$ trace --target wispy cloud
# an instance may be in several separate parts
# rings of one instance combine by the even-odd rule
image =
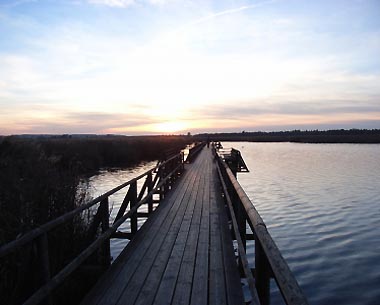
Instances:
[[[171,120],[183,122],[187,128],[222,126],[232,128],[285,124],[286,120],[300,124],[323,122],[364,121],[365,116],[374,123],[377,119],[380,93],[379,26],[374,20],[370,29],[362,28],[370,12],[354,10],[358,29],[348,31],[352,19],[342,18],[339,14],[325,18],[323,24],[309,12],[304,15],[291,13],[276,1],[264,1],[249,5],[236,1],[236,8],[229,8],[230,2],[209,3],[189,1],[184,4],[176,1],[132,0],[91,0],[97,6],[96,10],[89,9],[87,5],[76,6],[78,16],[72,15],[67,19],[44,18],[39,2],[27,8],[28,15],[18,10],[4,10],[0,24],[8,30],[0,32],[0,134],[17,130],[40,131],[51,123],[55,130],[81,130],[88,132],[153,132],[156,124],[165,124]],[[106,9],[107,6],[132,9],[118,10]],[[166,4],[165,10],[151,5]],[[70,3],[61,9],[71,10]]]
[[[109,133],[113,131],[122,130],[126,132],[129,130],[139,130],[140,126],[148,125],[147,123],[156,124],[161,123],[161,118],[150,117],[141,113],[135,112],[130,113],[102,112],[74,111],[66,107],[59,107],[36,103],[32,108],[25,104],[20,107],[10,107],[0,114],[0,134],[29,133]],[[15,108],[19,112],[15,116]]]
[[[334,116],[338,117],[350,115],[367,116],[373,116],[380,119],[380,105],[376,100],[365,103],[361,100],[342,101],[332,100],[323,100],[310,102],[309,100],[305,101],[286,101],[276,102],[265,100],[258,103],[242,103],[226,105],[226,104],[200,108],[195,110],[195,114],[198,118],[216,120],[235,120],[250,121],[252,118],[260,116],[269,116],[273,115],[280,116],[293,116],[297,117],[314,116]]]
[[[120,8],[128,8],[134,5],[141,4],[161,5],[165,5],[175,1],[177,0],[87,0],[88,3],[92,4],[103,5],[111,7]]]
[[[89,0],[87,1],[91,4],[97,4],[104,5],[112,7],[126,8],[131,6],[131,5],[135,4],[135,1],[133,0]]]
[[[271,0],[273,1],[267,1],[259,2],[254,4],[241,6],[240,7],[232,8],[224,10],[217,12],[212,12],[205,16],[195,20],[188,23],[185,27],[200,24],[208,21],[222,16],[234,14],[247,10],[256,8],[276,2],[276,0]]]

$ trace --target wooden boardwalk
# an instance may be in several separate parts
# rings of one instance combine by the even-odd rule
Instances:
[[[217,171],[217,166],[210,149],[204,148],[195,161],[187,166],[184,174],[157,209],[142,227],[105,274],[86,297],[82,304],[139,304],[143,305],[152,304],[192,304],[196,305],[209,304],[229,304],[233,305],[244,304],[240,279],[235,257],[224,204],[221,194]]]
[[[290,269],[269,233],[264,222],[236,178],[236,174],[247,169],[239,151],[231,149],[206,148],[204,142],[200,142],[189,149],[188,161],[192,164],[184,164],[182,152],[175,154],[161,161],[157,166],[90,201],[28,232],[8,243],[0,246],[0,259],[16,258],[18,274],[30,273],[38,275],[38,283],[29,283],[28,289],[34,287],[31,292],[21,296],[20,300],[6,303],[30,305],[53,304],[56,297],[62,298],[62,294],[56,295],[55,290],[75,272],[86,272],[97,270],[107,270],[84,299],[81,304],[177,304],[212,304],[233,305],[244,304],[241,282],[245,282],[244,293],[246,304],[259,305],[270,305],[272,283],[276,284],[286,305],[308,305],[307,301]],[[49,234],[61,225],[69,223],[77,216],[91,209],[97,209],[88,229],[90,244],[58,271],[51,272]],[[110,239],[132,237],[133,239],[110,267]],[[109,220],[109,197],[120,191],[126,195],[111,226]],[[247,239],[254,242],[254,266],[250,264],[245,245]],[[130,221],[130,232],[116,231],[126,220]],[[24,249],[34,249],[27,259],[32,265],[20,264],[24,261]],[[138,217],[149,217],[148,219],[138,231]],[[96,263],[89,259],[96,251],[100,251]],[[24,287],[15,283],[14,292]],[[149,213],[139,210],[144,204]],[[152,213],[153,205],[158,203],[157,209]],[[137,186],[138,181],[142,186],[139,192]]]

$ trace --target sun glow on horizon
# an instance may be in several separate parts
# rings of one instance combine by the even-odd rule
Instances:
[[[174,133],[184,131],[188,128],[189,128],[189,125],[184,122],[180,121],[169,121],[165,122],[156,124],[153,125],[153,129],[155,132],[162,133],[166,133],[164,134],[170,133]]]

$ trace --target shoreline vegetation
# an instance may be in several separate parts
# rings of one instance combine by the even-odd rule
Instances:
[[[186,146],[190,141],[189,137],[169,136],[143,137],[100,136],[80,137],[65,136],[37,137],[13,136],[0,139],[0,247],[31,230],[74,209],[84,202],[86,191],[79,192],[78,185],[80,180],[102,168],[129,167],[144,161],[150,161],[164,158],[163,152],[169,149],[178,151]],[[39,272],[35,270],[39,257],[35,244],[28,244],[17,251],[0,259],[0,296],[4,304],[21,304],[38,288],[41,281],[38,277]],[[73,258],[92,242],[94,237],[89,234],[90,226],[96,210],[87,211],[48,234],[48,239],[51,275],[55,274]],[[55,291],[54,304],[77,304],[102,273],[90,274],[79,271],[72,274],[64,284]],[[86,264],[98,265],[100,253],[96,253]]]
[[[0,139],[0,207],[3,211],[0,215],[0,240],[1,244],[15,238],[20,232],[24,232],[53,219],[64,211],[54,210],[67,205],[59,203],[52,212],[46,211],[45,215],[38,211],[32,222],[21,220],[23,229],[17,230],[12,226],[12,232],[4,230],[4,223],[10,221],[4,214],[4,207],[11,206],[20,210],[21,216],[34,214],[33,209],[44,210],[49,207],[49,202],[55,202],[60,198],[66,197],[70,202],[70,208],[74,208],[73,202],[78,195],[76,190],[79,180],[95,173],[100,169],[125,168],[134,166],[141,162],[163,159],[168,151],[179,151],[192,141],[189,137],[177,136],[151,136],[135,137],[113,136],[74,136],[66,135],[44,136],[21,136],[10,136]],[[24,203],[29,203],[26,210],[20,208]]]
[[[354,143],[363,144],[380,143],[380,129],[351,129],[347,130],[343,129],[336,129],[334,130],[300,130],[284,131],[262,132],[261,131],[255,132],[244,131],[237,133],[205,133],[196,135],[197,138],[204,140],[208,139],[212,141],[227,141],[250,142],[285,142],[308,143]]]
[[[199,140],[222,141],[257,142],[287,142],[310,143],[361,143],[365,144],[374,143],[380,143],[380,129],[343,129],[317,130],[298,130],[276,131],[253,131],[231,132],[203,133],[196,134],[192,136],[188,132],[188,135],[132,136],[116,135],[110,134],[106,135],[88,134],[70,134],[58,135],[52,134],[23,134],[6,136],[0,135],[0,144],[7,139],[24,139],[46,141],[51,140],[58,141],[64,139],[75,142],[75,141],[86,140],[94,143],[98,141],[106,144],[112,140],[125,142],[132,141],[150,141],[160,139],[165,139],[169,141],[173,139],[189,142]],[[113,167],[112,163],[109,167]]]

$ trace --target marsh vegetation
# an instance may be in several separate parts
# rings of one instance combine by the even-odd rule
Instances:
[[[78,183],[82,178],[95,172],[101,168],[128,167],[143,161],[160,159],[168,149],[179,150],[188,143],[189,138],[177,136],[147,137],[96,136],[88,137],[57,136],[53,137],[20,137],[4,137],[0,142],[0,210],[0,244],[2,245],[47,222],[75,208],[84,202],[86,190],[78,191]],[[19,304],[37,288],[33,283],[39,283],[34,267],[38,257],[34,244],[20,248],[16,253],[0,258],[0,275],[2,279],[0,286],[0,294],[5,304]],[[77,216],[71,221],[48,234],[48,238],[51,274],[55,274],[92,241],[88,237],[88,226],[93,216],[90,211]],[[92,284],[99,274],[88,276],[88,273],[75,272],[56,293],[55,303],[58,302],[74,304],[78,302],[83,294]],[[96,262],[96,254],[92,259]]]

